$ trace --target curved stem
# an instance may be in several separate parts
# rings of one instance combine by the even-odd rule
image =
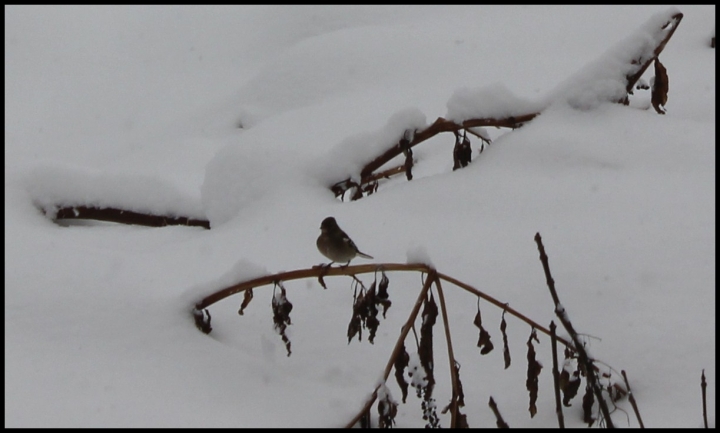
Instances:
[[[457,371],[455,367],[456,363],[453,350],[449,325],[449,321],[440,279],[436,276],[434,280],[438,294],[441,309],[443,317],[443,323],[445,332],[450,368],[452,390],[451,411],[451,428],[457,428],[457,418],[459,393]]]

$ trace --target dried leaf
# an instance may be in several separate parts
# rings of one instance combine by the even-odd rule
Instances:
[[[362,341],[362,326],[366,312],[365,301],[365,295],[363,290],[359,290],[361,292],[354,297],[353,308],[353,313],[348,328],[347,336],[349,344],[356,334],[358,336],[358,341]]]
[[[379,416],[378,421],[379,428],[391,428],[395,423],[394,419],[397,414],[397,403],[391,396],[389,389],[383,384],[378,390],[378,412]]]
[[[502,316],[500,328],[502,334],[504,347],[503,351],[504,361],[504,368],[507,369],[511,364],[511,358],[509,349],[508,338],[506,332],[507,325],[504,317],[506,310],[504,310]]]
[[[658,114],[665,114],[664,106],[667,101],[667,96],[669,89],[669,81],[666,68],[660,63],[659,58],[655,58],[654,64],[655,70],[655,75],[651,92],[651,103]]]
[[[459,372],[460,368],[460,364],[456,361],[455,360],[454,366],[456,374],[458,393],[457,399],[459,408],[460,407],[464,407],[465,405],[464,398],[464,394],[461,381]]]
[[[479,328],[480,332],[478,341],[477,345],[481,350],[480,354],[485,355],[489,353],[493,350],[494,346],[491,341],[490,335],[482,326],[481,312],[478,305],[478,310],[474,320],[474,325]]]
[[[396,357],[394,361],[395,376],[402,393],[402,402],[405,403],[407,398],[408,390],[408,384],[404,377],[404,373],[405,369],[408,365],[409,361],[409,355],[406,350],[403,343],[402,346]]]
[[[567,407],[571,407],[570,400],[576,396],[580,386],[581,382],[579,369],[572,372],[564,369],[560,374],[560,388],[563,393],[563,405]]]
[[[433,359],[433,338],[432,329],[435,324],[438,313],[438,307],[431,292],[430,297],[425,299],[424,306],[421,316],[422,320],[420,341],[418,351],[420,362],[425,371],[426,375],[425,385],[417,392],[422,395],[423,400],[421,404],[423,411],[423,419],[427,421],[426,427],[439,427],[439,419],[437,415],[435,401],[432,397],[435,382],[433,368],[434,364]]]
[[[318,277],[318,281],[321,286],[325,289],[327,289],[327,287],[324,281],[323,275],[321,273]]]
[[[350,322],[348,326],[348,344],[358,334],[358,341],[362,341],[362,329],[368,329],[369,333],[368,340],[372,345],[379,325],[379,321],[377,317],[378,311],[377,304],[383,305],[384,314],[391,303],[387,297],[387,279],[385,276],[384,281],[384,294],[385,299],[379,298],[376,292],[376,282],[373,282],[370,289],[365,289],[361,282],[355,278],[356,294],[354,298],[353,309],[353,314]],[[380,283],[383,284],[383,279]],[[357,291],[359,287],[359,294]]]
[[[210,312],[206,309],[203,310],[193,309],[193,316],[195,321],[196,327],[204,333],[208,334],[213,330],[210,324],[211,320]],[[207,318],[204,318],[206,314]]]
[[[285,344],[287,352],[287,356],[291,356],[291,343],[285,332],[288,325],[291,325],[291,320],[289,315],[293,307],[286,297],[286,291],[281,282],[276,282],[276,287],[280,286],[280,291],[274,294],[272,300],[272,304],[274,327],[282,339]]]
[[[383,305],[383,318],[385,318],[387,310],[389,309],[392,303],[389,299],[389,295],[387,291],[389,284],[389,280],[384,271],[381,271],[382,275],[380,282],[378,285],[378,290],[376,296],[376,303]]]
[[[244,315],[244,309],[246,308],[253,298],[253,289],[252,288],[245,290],[245,291],[243,295],[243,301],[240,308],[238,312],[239,315]]]
[[[527,342],[528,350],[527,356],[528,364],[526,387],[529,392],[530,399],[529,410],[532,419],[537,412],[536,404],[538,392],[538,379],[542,366],[536,359],[536,353],[534,348],[533,341],[539,342],[535,328],[533,328],[530,336]]]
[[[509,428],[509,425],[504,421],[494,400],[491,395],[488,403],[494,414],[496,418],[496,424],[498,428]]]
[[[465,129],[462,140],[458,132],[455,133],[456,139],[455,145],[453,151],[453,162],[454,160],[453,171],[463,167],[467,166],[471,162],[472,154],[471,144],[469,139],[467,137],[467,132]]]

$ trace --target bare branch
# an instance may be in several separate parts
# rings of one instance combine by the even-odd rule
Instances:
[[[155,227],[164,227],[170,225],[197,226],[210,229],[210,223],[206,220],[201,220],[184,217],[174,217],[168,216],[147,214],[115,208],[101,208],[89,206],[76,206],[74,207],[65,207],[58,209],[53,220],[76,219],[86,219]]]

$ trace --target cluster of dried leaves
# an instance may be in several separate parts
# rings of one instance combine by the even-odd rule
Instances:
[[[387,310],[392,305],[387,291],[389,284],[389,280],[384,271],[381,270],[381,278],[378,285],[377,278],[372,284],[370,289],[366,289],[360,280],[354,277],[353,313],[347,330],[348,344],[357,335],[358,341],[362,341],[362,329],[367,329],[369,332],[368,340],[372,345],[380,322],[377,318],[378,310],[377,305],[383,306],[383,318],[385,318]]]
[[[275,284],[272,302],[273,320],[275,329],[281,337],[286,346],[287,356],[291,356],[291,343],[285,332],[288,325],[291,325],[291,320],[289,315],[292,310],[293,306],[287,298],[286,295],[286,291],[281,282],[277,281]],[[279,286],[280,291],[276,291]]]

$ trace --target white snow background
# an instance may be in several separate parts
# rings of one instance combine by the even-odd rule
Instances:
[[[643,25],[675,9],[657,6],[5,6],[5,427],[341,427],[355,415],[375,386],[422,285],[417,273],[389,273],[391,306],[373,345],[345,337],[354,297],[349,277],[326,277],[327,291],[314,280],[285,283],[293,308],[288,332],[294,353],[289,358],[271,319],[272,286],[257,288],[244,316],[237,316],[241,295],[211,305],[213,332],[207,336],[196,329],[189,311],[199,296],[260,275],[305,268],[328,261],[314,247],[321,220],[331,214],[373,261],[357,258],[353,263],[402,263],[426,256],[438,270],[492,295],[546,327],[555,316],[533,235],[541,233],[560,300],[595,358],[626,372],[646,427],[702,427],[701,371],[707,376],[709,423],[715,427],[715,50],[708,47],[715,28],[715,6],[678,6],[685,17],[660,56],[670,80],[666,115],[649,108],[649,91],[637,91],[628,106],[606,102],[618,88],[603,60],[620,58],[629,46],[643,40]],[[477,350],[476,297],[444,284],[470,427],[496,426],[487,401],[492,396],[510,427],[556,427],[549,338],[542,334],[535,346],[542,365],[537,416],[529,417],[526,385],[528,325],[506,315],[513,366],[503,370],[499,309],[480,301],[484,324],[496,347],[488,356]],[[396,141],[406,127],[421,128],[442,116],[455,119],[545,107],[543,114],[516,131],[488,129],[495,141],[479,155],[480,141],[473,137],[473,161],[468,167],[452,172],[453,134],[443,133],[415,147],[414,180],[401,176],[381,184],[377,193],[355,202],[340,202],[328,188]],[[103,223],[53,223],[38,207],[77,204],[113,205],[127,209],[208,218],[213,229],[181,227],[154,228]],[[440,319],[434,330],[438,410],[450,401],[449,370]],[[413,389],[398,411],[397,426],[424,426]],[[615,426],[639,426],[626,398],[612,415]],[[582,426],[581,392],[564,411],[567,426]],[[391,374],[387,389],[400,401],[400,392]],[[411,333],[405,345],[411,353],[416,345]]]

